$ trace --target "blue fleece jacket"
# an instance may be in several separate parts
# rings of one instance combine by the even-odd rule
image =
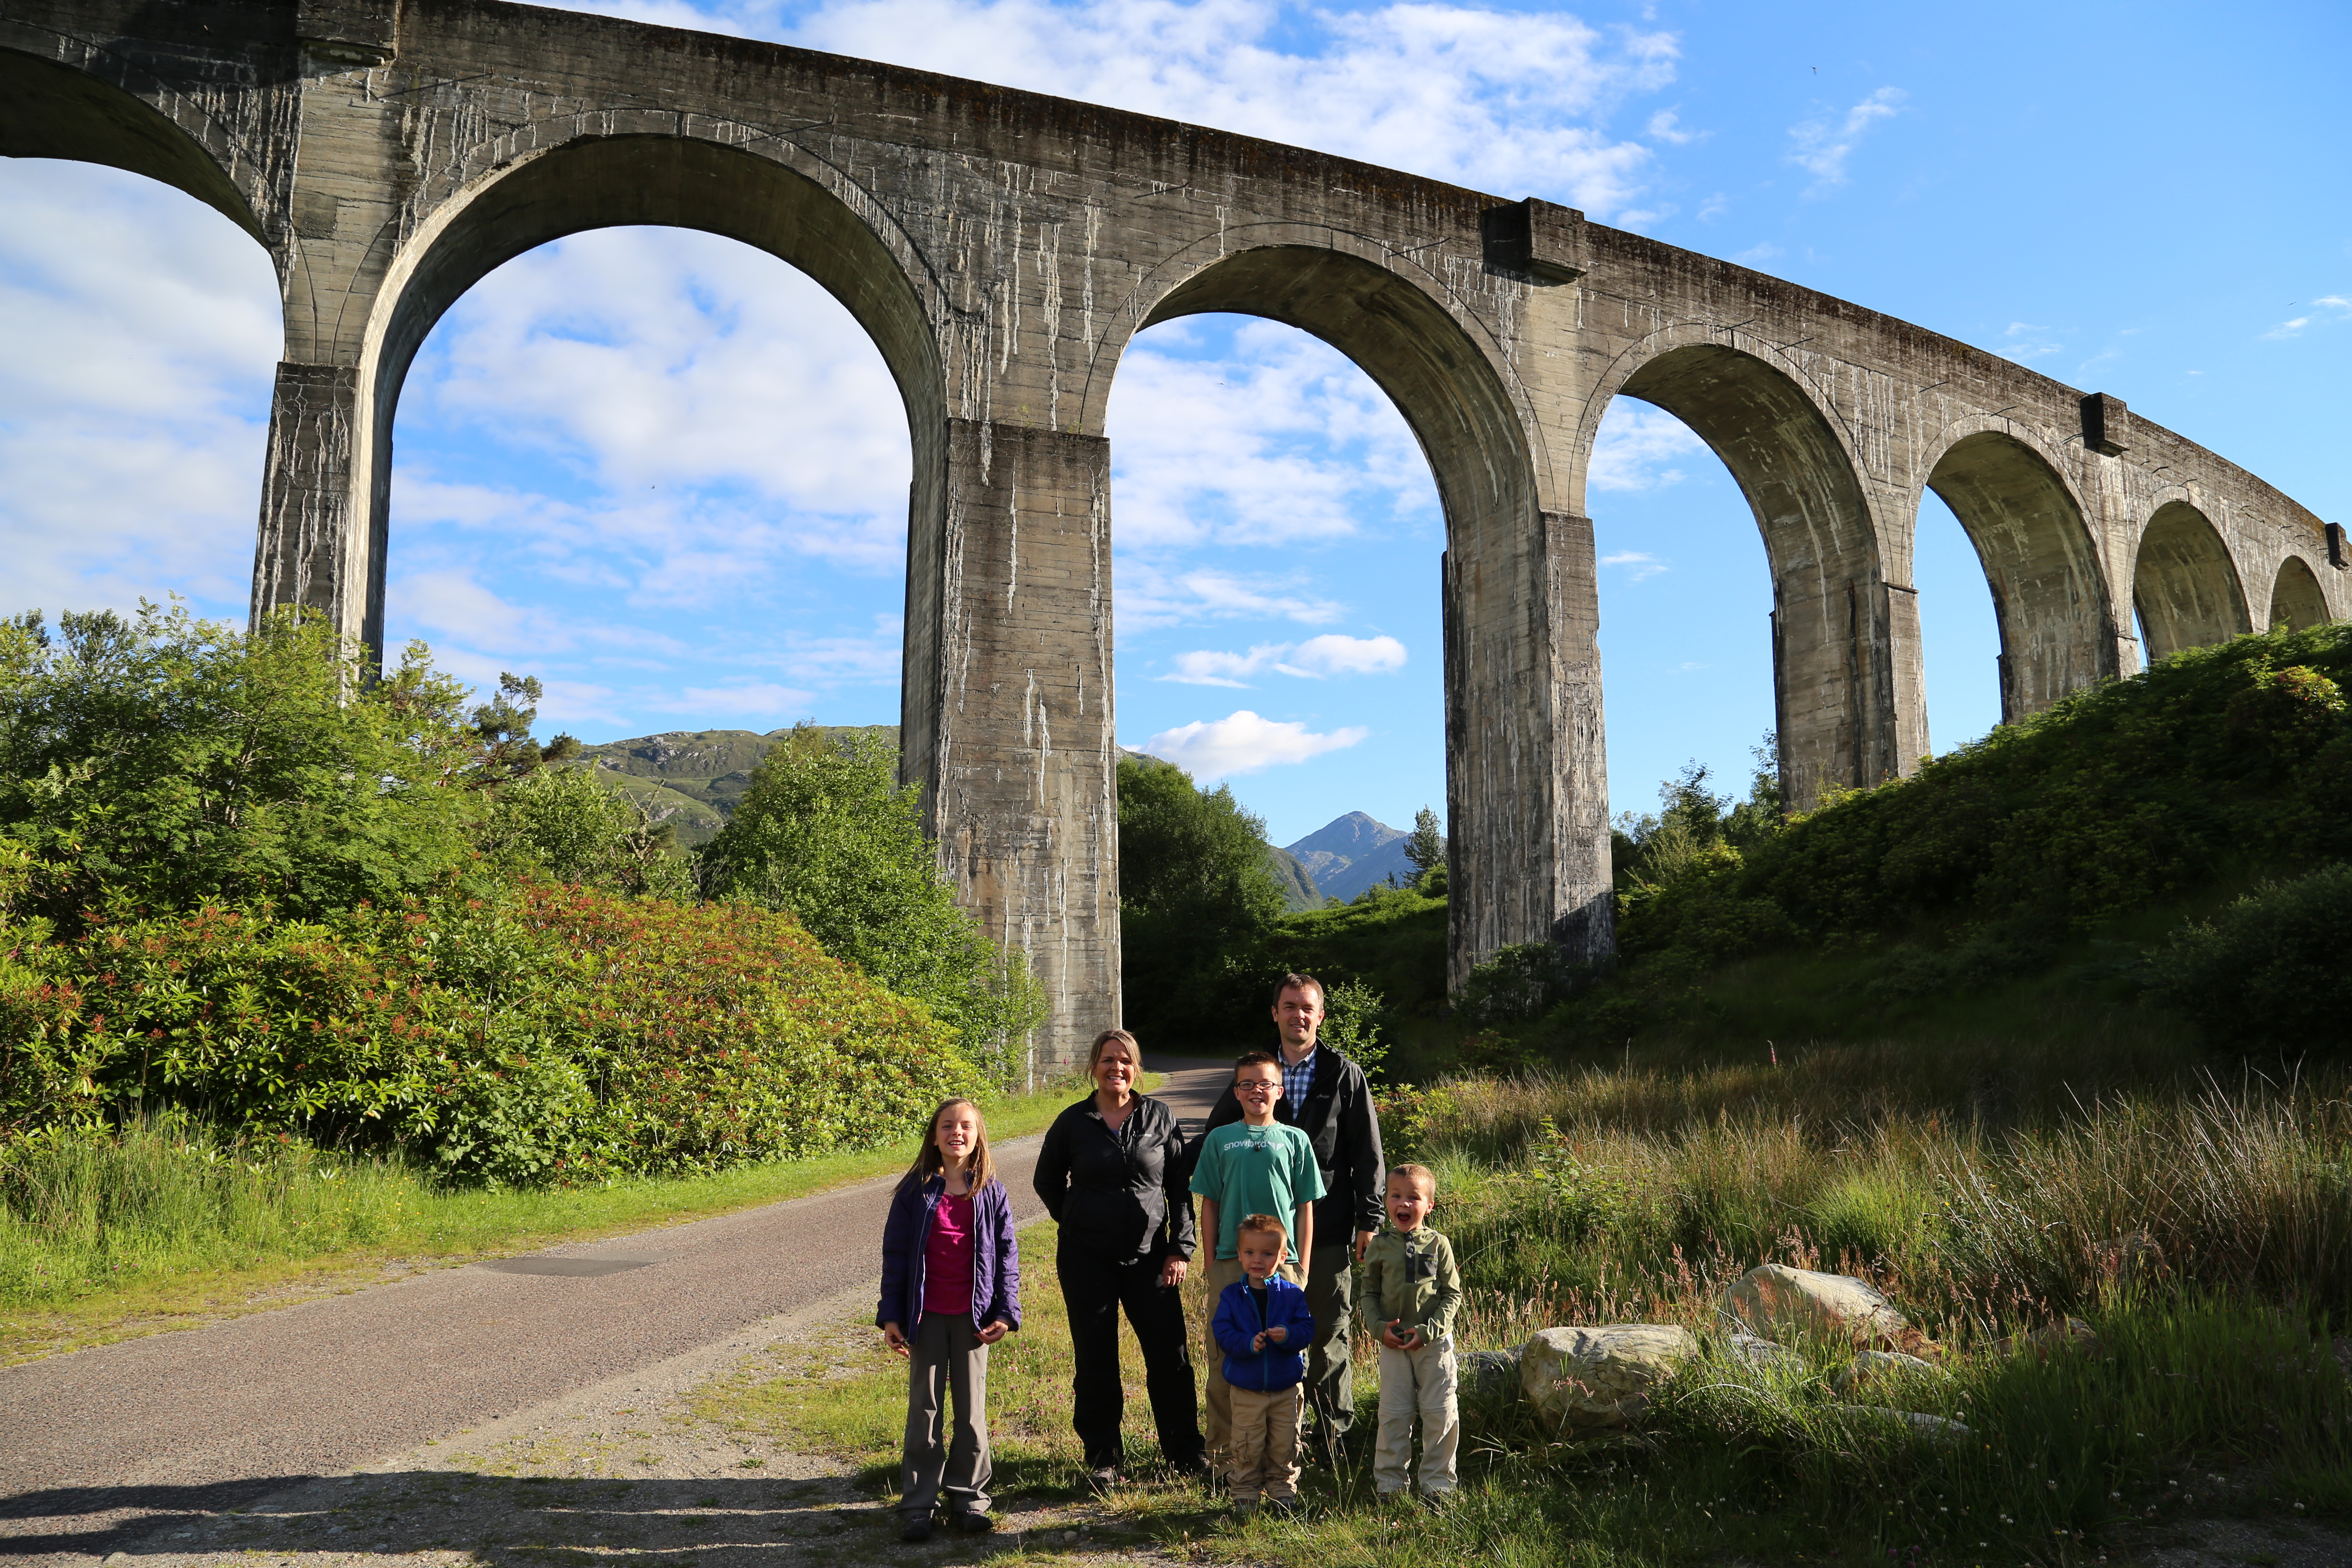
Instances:
[[[1223,1368],[1225,1380],[1230,1385],[1262,1393],[1280,1392],[1303,1381],[1307,1370],[1306,1348],[1312,1342],[1315,1326],[1303,1289],[1277,1274],[1268,1279],[1265,1304],[1262,1311],[1246,1278],[1224,1288],[1212,1322],[1213,1336],[1225,1353]],[[1263,1351],[1252,1348],[1256,1335],[1263,1330],[1280,1326],[1287,1331],[1282,1344],[1268,1343]]]

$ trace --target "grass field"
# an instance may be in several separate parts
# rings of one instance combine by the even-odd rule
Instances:
[[[2070,1076],[1982,1046],[1923,1062],[1904,1053],[1831,1048],[1751,1065],[1670,1065],[1454,1082],[1393,1108],[1393,1137],[1438,1166],[1444,1188],[1436,1219],[1465,1258],[1465,1349],[1507,1348],[1547,1324],[1638,1321],[1689,1323],[1709,1348],[1666,1388],[1640,1432],[1572,1441],[1544,1429],[1508,1387],[1466,1404],[1462,1493],[1435,1517],[1371,1503],[1368,1453],[1343,1473],[1308,1472],[1309,1519],[1232,1525],[1210,1496],[1159,1473],[1131,1346],[1129,1431],[1138,1479],[1106,1500],[1095,1538],[1148,1540],[1215,1561],[1435,1568],[1465,1562],[1605,1567],[1722,1562],[2095,1564],[2216,1519],[2263,1519],[2276,1531],[2335,1543],[2352,1505],[2352,1346],[2342,1338],[2352,1280],[2352,1113],[2341,1082],[2219,1085],[2083,1056]],[[1914,1316],[1937,1369],[1912,1382],[1838,1388],[1850,1347],[1801,1343],[1790,1363],[1762,1368],[1731,1358],[1717,1333],[1714,1302],[1723,1280],[1766,1258],[1869,1273]],[[904,1366],[862,1339],[783,1374],[707,1390],[703,1414],[858,1463],[875,1490],[894,1486]],[[1068,1429],[1067,1341],[1044,1226],[1024,1232],[1025,1329],[992,1356],[992,1425],[1009,1508],[1079,1497],[1079,1451]],[[2045,1356],[2014,1352],[2001,1338],[2069,1313],[2087,1321],[2097,1342]],[[1896,1409],[1961,1422],[1966,1436],[1916,1432]],[[1377,1376],[1358,1380],[1359,1432],[1371,1430]]]
[[[377,1281],[393,1273],[650,1228],[802,1196],[904,1169],[911,1145],[754,1166],[705,1178],[626,1181],[603,1186],[493,1191],[441,1187],[396,1162],[350,1159],[296,1143],[228,1142],[185,1120],[134,1124],[109,1142],[68,1144],[22,1154],[0,1179],[0,1364],[145,1332],[184,1327]],[[986,1110],[994,1138],[1039,1132],[1081,1089],[1063,1084],[992,1100]]]

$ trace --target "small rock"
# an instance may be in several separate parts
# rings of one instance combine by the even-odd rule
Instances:
[[[1791,1370],[1801,1365],[1801,1358],[1773,1342],[1736,1329],[1726,1341],[1726,1352],[1732,1361],[1755,1369],[1771,1371]]]
[[[1506,1351],[1486,1351],[1464,1352],[1457,1357],[1458,1383],[1463,1393],[1472,1394],[1487,1394],[1517,1385],[1519,1378],[1519,1352],[1514,1349]]]
[[[1836,1373],[1832,1381],[1833,1387],[1840,1392],[1846,1392],[1875,1381],[1936,1374],[1939,1369],[1923,1359],[1900,1352],[1867,1350],[1858,1353],[1850,1363]]]
[[[1727,1288],[1718,1304],[1719,1312],[1767,1339],[1780,1340],[1798,1335],[1841,1338],[1861,1342],[1896,1344],[1915,1338],[1906,1319],[1874,1286],[1860,1279],[1768,1264],[1753,1269]]]
[[[1646,1410],[1654,1389],[1698,1350],[1695,1335],[1679,1325],[1622,1324],[1586,1328],[1551,1328],[1540,1331],[1523,1345],[1519,1354],[1522,1392],[1556,1426],[1597,1429],[1628,1426]]]

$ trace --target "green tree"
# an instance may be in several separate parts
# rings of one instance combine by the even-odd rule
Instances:
[[[498,790],[488,826],[487,842],[491,848],[521,853],[559,881],[589,885],[631,895],[651,895],[690,903],[697,896],[692,872],[677,848],[675,828],[654,821],[641,805],[622,796],[597,779],[590,767],[543,764]]]
[[[740,899],[793,913],[831,955],[855,963],[894,993],[920,1001],[958,1031],[965,1051],[1002,1081],[1025,1073],[1025,1037],[1045,1016],[1045,1000],[1018,948],[999,952],[955,900],[919,823],[919,791],[896,783],[896,751],[887,742],[868,734],[831,735],[803,723],[763,758],[727,825],[702,850],[699,866],[704,890],[716,899]]]
[[[1262,982],[1257,960],[1285,906],[1281,889],[1265,866],[1265,824],[1240,805],[1227,785],[1202,791],[1183,771],[1163,762],[1129,757],[1121,759],[1118,774],[1122,984],[1126,1022],[1151,1045],[1221,1041],[1247,1024],[1248,998]]]
[[[424,647],[413,644],[387,679],[366,683],[358,652],[322,620],[288,610],[262,616],[250,632],[189,617],[184,607],[144,605],[133,620],[108,612],[64,614],[53,637],[37,611],[0,623],[0,831],[25,861],[16,908],[71,933],[103,914],[265,900],[298,916],[396,899],[470,867],[487,802],[478,790],[484,747],[463,718],[464,686],[432,668]]]
[[[1434,810],[1425,806],[1416,814],[1414,826],[1402,852],[1417,871],[1415,886],[1423,886],[1431,875],[1447,865],[1447,839],[1444,826]]]

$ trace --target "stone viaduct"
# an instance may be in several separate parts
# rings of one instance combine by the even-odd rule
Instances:
[[[394,411],[409,363],[442,311],[493,268],[541,243],[601,226],[680,225],[747,241],[810,273],[865,324],[902,391],[912,440],[902,741],[944,867],[994,935],[1026,949],[1055,1001],[1040,1058],[1066,1058],[1119,1012],[1108,393],[1132,334],[1188,312],[1250,312],[1305,329],[1354,359],[1402,410],[1432,464],[1448,526],[1442,572],[1454,979],[1497,945],[1548,939],[1580,959],[1612,947],[1595,563],[1585,472],[1604,408],[1620,394],[1669,409],[1713,446],[1749,499],[1770,560],[1781,775],[1793,801],[1907,773],[1928,749],[1913,570],[1913,531],[1925,488],[1948,500],[1975,542],[1999,611],[2003,712],[2014,718],[2169,653],[2282,619],[2299,626],[2352,612],[2340,531],[2250,474],[2125,407],[1929,331],[1742,268],[1587,222],[1580,214],[1197,127],[851,58],[491,0],[0,0],[0,153],[110,163],[171,184],[227,214],[273,257],[286,310],[252,591],[254,607],[308,605],[381,647]]]

